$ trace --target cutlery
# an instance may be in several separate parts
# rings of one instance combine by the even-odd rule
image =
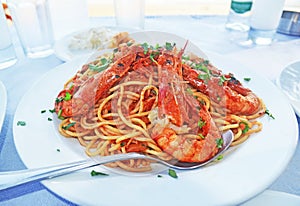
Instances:
[[[212,158],[204,162],[198,163],[192,163],[176,161],[164,161],[155,157],[133,152],[131,153],[119,154],[108,156],[103,156],[96,160],[91,158],[86,160],[63,164],[39,168],[29,169],[14,171],[0,172],[0,190],[6,189],[11,187],[30,182],[35,181],[39,181],[47,179],[51,179],[60,176],[84,169],[96,166],[107,163],[131,159],[146,159],[151,160],[157,162],[174,169],[183,170],[187,170],[199,168],[204,166],[213,161],[217,158],[228,149],[230,145],[233,140],[233,134],[231,130],[230,130],[222,134],[223,140],[223,145],[220,149],[218,153]]]

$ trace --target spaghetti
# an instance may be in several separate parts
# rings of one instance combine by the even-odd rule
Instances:
[[[76,138],[85,149],[87,156],[106,156],[121,153],[140,152],[166,160],[177,159],[181,161],[194,161],[195,157],[202,157],[202,154],[194,154],[206,148],[210,150],[208,158],[216,154],[219,146],[215,142],[221,132],[231,129],[236,134],[232,146],[240,144],[246,140],[251,134],[258,132],[262,129],[262,125],[257,119],[264,114],[265,108],[261,99],[254,111],[246,115],[229,109],[213,98],[207,92],[195,87],[185,72],[184,68],[196,70],[191,66],[201,58],[186,61],[182,60],[183,50],[178,51],[174,45],[170,48],[169,42],[165,46],[154,47],[143,44],[123,44],[110,55],[102,55],[88,65],[83,66],[79,72],[64,85],[64,90],[60,92],[54,106],[58,116],[62,120],[59,126],[59,131],[63,136]],[[106,164],[110,167],[119,167],[129,171],[139,172],[151,170],[149,160],[134,160],[122,161]],[[112,72],[116,80],[111,87],[99,87],[90,87],[97,75],[105,75],[110,77]],[[131,62],[127,64],[129,68],[122,77],[118,72],[119,67],[125,68],[123,58],[130,56],[131,52],[135,52]],[[82,108],[87,107],[82,114],[69,113],[77,104],[75,97],[83,102]],[[83,89],[89,88],[91,93],[96,91],[95,99],[84,100],[85,96]],[[203,80],[197,73],[197,83],[206,84],[211,80]],[[165,144],[177,144],[178,151],[171,146],[167,149]],[[208,64],[206,68],[213,67],[209,70],[212,75],[215,68]],[[221,74],[214,74],[214,78],[221,78]],[[100,92],[103,88],[107,90]],[[171,141],[171,137],[176,139]],[[179,148],[184,148],[181,152]],[[73,110],[77,112],[78,108]]]

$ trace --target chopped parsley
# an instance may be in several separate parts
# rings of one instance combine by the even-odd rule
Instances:
[[[220,75],[219,83],[218,81],[219,86],[223,86],[225,84],[223,83],[227,81],[230,80],[230,78],[226,78],[223,74],[221,77]]]
[[[178,177],[175,170],[171,169],[169,169],[168,172],[169,176],[173,177],[174,178],[178,178]]]
[[[198,75],[198,79],[204,80],[207,84],[207,82],[210,78],[210,75],[206,73],[204,74],[200,74]]]
[[[68,92],[66,92],[64,99],[66,101],[72,100],[71,99],[71,94]]]
[[[41,113],[45,113],[47,111],[45,110],[41,110]]]
[[[57,115],[59,119],[63,120],[64,119],[61,115],[62,113],[62,109],[59,110]]]
[[[100,72],[108,68],[108,67],[110,63],[110,61],[109,60],[105,58],[102,58],[100,59],[101,65],[97,65],[91,64],[88,65],[89,69],[93,71]]]
[[[70,123],[66,126],[61,127],[65,130],[69,130],[68,129],[76,124],[76,122],[71,122],[73,123]]]
[[[239,124],[242,130],[242,134],[244,134],[248,132],[249,130],[249,125],[245,122],[241,121],[243,122],[240,122]]]
[[[185,60],[190,60],[190,57],[186,55],[182,55],[182,59]]]
[[[162,175],[158,174],[157,177],[159,178],[164,177]]]
[[[175,45],[175,43],[172,44],[174,45],[170,44],[172,43],[166,42],[165,47],[167,50],[171,51]]]
[[[58,148],[55,150],[58,152],[62,151]]]
[[[195,65],[195,69],[198,70],[202,71],[208,74],[210,73],[210,70],[206,67],[208,66],[203,63],[198,63],[196,64]]]
[[[201,130],[203,127],[206,123],[206,122],[202,120],[202,118],[200,118],[200,120],[198,122],[198,126]]]
[[[205,136],[203,134],[199,133],[198,135],[201,139],[205,139]]]
[[[216,159],[218,161],[222,160],[224,158],[223,155],[219,155]]]
[[[204,60],[203,63],[204,65],[208,66],[210,62],[208,61],[210,60]]]
[[[149,49],[149,45],[145,42],[146,43],[141,44],[142,47],[144,51],[145,56],[147,54]]]
[[[244,78],[245,79],[243,80],[248,82],[252,79],[250,78]]]
[[[90,174],[92,175],[90,176],[108,176],[110,175],[105,173],[94,171],[96,170],[92,170]]]
[[[48,117],[48,121],[52,121],[52,118]]]
[[[216,141],[217,148],[222,148],[223,144],[223,139],[221,138],[217,138]]]
[[[55,111],[55,109],[49,109],[50,114],[51,113],[54,113]]]
[[[266,109],[265,114],[266,114],[273,119],[275,119],[275,118],[270,112],[268,109]]]
[[[17,124],[17,126],[26,126],[26,122],[24,121],[18,121]]]
[[[55,102],[58,103],[62,102],[64,99],[63,97],[59,97],[61,98],[56,98]]]

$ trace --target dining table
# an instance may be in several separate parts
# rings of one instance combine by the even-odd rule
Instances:
[[[245,65],[256,73],[262,76],[276,86],[277,79],[281,72],[287,65],[300,60],[300,37],[276,33],[273,43],[271,45],[263,46],[248,44],[244,44],[242,39],[247,38],[247,33],[227,30],[225,24],[227,19],[227,15],[159,15],[157,16],[146,16],[143,30],[148,31],[161,31],[173,33],[188,39],[200,48],[205,53],[212,53],[220,55],[224,58],[231,59]],[[6,88],[7,101],[2,128],[0,128],[0,172],[20,170],[27,168],[19,154],[14,142],[14,135],[13,131],[14,117],[19,104],[23,97],[37,81],[50,71],[57,67],[66,63],[66,61],[58,57],[55,52],[49,56],[41,58],[28,58],[24,53],[16,31],[13,25],[10,26],[14,45],[18,58],[17,64],[5,69],[0,70],[0,80]],[[42,182],[36,181],[0,191],[0,205],[4,206],[17,205],[61,205],[77,205],[76,203],[55,193],[45,186]],[[266,188],[254,197],[239,204],[246,205],[250,203],[267,191],[276,191],[296,196],[300,196],[300,147],[298,143],[287,165],[279,176]],[[89,27],[116,26],[115,18],[113,16],[89,17],[90,23]],[[294,115],[300,129],[300,119],[295,112]],[[123,205],[127,205],[125,201]]]

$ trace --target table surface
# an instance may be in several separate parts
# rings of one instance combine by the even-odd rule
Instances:
[[[265,59],[266,62],[273,55],[280,55],[282,58],[276,63],[274,72],[260,72],[268,77],[271,81],[275,80],[283,66],[292,61],[299,60],[297,53],[300,49],[299,37],[295,37],[278,34],[276,34],[276,42],[271,46],[264,47],[250,46],[245,47],[237,44],[237,39],[244,37],[245,34],[227,31],[225,28],[226,16],[197,16],[186,15],[182,16],[147,16],[145,20],[145,30],[155,30],[171,32],[188,38],[200,47],[204,51],[213,52],[224,55],[233,56],[237,56],[243,53],[254,56],[260,52],[270,51],[269,55]],[[19,157],[14,145],[12,129],[13,119],[18,103],[24,94],[32,85],[36,81],[45,73],[64,62],[55,56],[54,54],[45,58],[35,59],[28,59],[24,55],[16,34],[12,27],[12,35],[14,39],[14,43],[17,53],[19,59],[16,65],[0,71],[0,79],[4,84],[7,90],[8,102],[4,121],[0,136],[0,171],[6,171],[24,169],[26,168]],[[74,204],[58,196],[47,189],[40,182],[35,182],[4,190],[0,192],[0,205],[30,205],[34,203],[37,205],[72,205]],[[300,157],[300,150],[299,145],[290,163],[282,174],[268,189],[299,195],[300,195],[300,187],[299,183],[300,175]],[[98,17],[90,19],[92,26],[115,25],[114,17]],[[264,66],[257,63],[254,68],[258,71]],[[244,59],[244,63],[254,64],[252,60]],[[287,44],[289,48],[289,54],[284,53]],[[300,119],[297,116],[298,124]]]

